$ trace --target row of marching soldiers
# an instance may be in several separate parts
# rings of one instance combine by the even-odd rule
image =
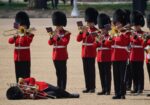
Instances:
[[[79,33],[77,36],[77,41],[82,43],[82,51],[81,58],[82,56],[84,74],[85,80],[85,90],[83,90],[83,93],[95,93],[95,59],[97,56],[97,62],[99,70],[100,77],[102,89],[102,91],[97,93],[99,95],[110,95],[111,89],[111,64],[113,68],[114,86],[115,95],[111,98],[116,99],[125,99],[126,89],[132,81],[133,79],[133,89],[132,93],[136,93],[139,94],[143,92],[144,88],[144,71],[143,67],[144,61],[144,48],[148,52],[149,47],[150,43],[149,34],[141,29],[145,24],[144,18],[142,14],[138,11],[134,11],[130,13],[130,11],[126,10],[118,9],[113,13],[113,17],[112,22],[108,15],[104,13],[99,14],[97,10],[90,7],[85,10],[85,15],[84,19],[87,24],[84,26],[82,22],[78,22]],[[71,33],[63,28],[67,25],[67,20],[66,16],[63,12],[59,11],[55,11],[52,15],[52,23],[56,27],[54,31],[50,28],[47,28],[47,32],[49,33],[50,37],[48,41],[49,45],[53,45],[52,59],[56,70],[57,82],[58,87],[64,90],[66,89],[67,79],[67,63],[68,55],[67,46],[69,42]],[[16,81],[18,82],[19,77],[25,78],[30,77],[31,72],[30,67],[31,63],[30,52],[30,45],[35,35],[28,31],[26,31],[30,29],[30,24],[29,17],[26,13],[21,11],[22,12],[17,13],[15,19],[15,23],[17,23],[17,27],[13,26],[19,30],[23,28],[24,30],[19,36],[19,34],[9,38],[9,44],[15,44],[14,57],[15,67]],[[150,56],[147,52],[146,61],[147,66],[148,70],[149,75],[150,73],[150,65],[148,60]],[[148,26],[150,29],[150,18],[147,19]],[[98,28],[95,27],[98,23]],[[127,66],[129,61],[130,66]],[[128,67],[130,69],[128,72]]]

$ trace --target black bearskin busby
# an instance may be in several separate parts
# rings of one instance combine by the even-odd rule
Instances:
[[[67,19],[65,13],[64,13],[60,11],[57,11],[53,13],[52,16],[52,22],[54,26],[66,26],[67,24]]]
[[[117,9],[113,14],[113,23],[116,24],[116,22],[120,22],[124,27],[127,23],[126,16],[126,12],[125,11],[121,9]]]
[[[97,20],[98,12],[96,9],[90,7],[86,9],[85,12],[85,21],[88,22],[92,22],[96,25],[97,24]]]
[[[130,14],[131,14],[130,10],[126,9],[124,10],[126,14],[126,18],[127,24],[130,24]]]
[[[24,25],[27,27],[27,30],[30,26],[30,22],[28,14],[25,12],[21,11],[17,13],[15,19],[15,21],[17,24]]]
[[[16,86],[12,86],[14,87],[11,87],[7,90],[6,95],[7,99],[12,100],[23,99],[23,93],[20,89],[20,88]]]
[[[150,14],[148,14],[147,17],[147,26],[150,30]]]
[[[145,24],[144,17],[140,11],[133,11],[130,16],[131,24],[134,25],[140,25],[142,28]]]
[[[102,13],[98,15],[97,20],[98,26],[100,29],[103,28],[107,28],[108,24],[111,28],[111,21],[109,16],[103,13]]]

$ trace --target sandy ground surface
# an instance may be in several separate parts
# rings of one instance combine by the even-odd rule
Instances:
[[[145,89],[143,94],[139,96],[134,96],[129,93],[127,94],[126,99],[127,100],[113,100],[111,99],[114,94],[113,83],[112,81],[112,91],[110,96],[97,96],[95,92],[95,94],[83,94],[82,91],[84,88],[84,80],[82,64],[81,57],[81,43],[77,43],[76,40],[76,36],[78,32],[76,25],[76,21],[79,20],[84,20],[81,18],[69,18],[68,21],[68,25],[66,29],[71,31],[71,33],[72,33],[70,42],[68,46],[69,59],[67,63],[68,68],[68,72],[67,90],[71,92],[77,92],[81,95],[79,99],[59,99],[51,100],[53,99],[41,100],[25,100],[11,101],[6,99],[6,91],[9,87],[9,84],[15,82],[15,74],[13,58],[13,53],[14,45],[12,45],[8,44],[8,38],[10,37],[4,37],[2,34],[4,30],[12,29],[12,24],[14,21],[14,19],[0,19],[0,85],[1,83],[0,90],[0,105],[29,105],[27,104],[34,105],[150,105],[150,97],[146,97],[146,94],[150,93],[150,87],[146,66],[144,66],[145,70]],[[51,19],[31,19],[31,27],[36,27],[37,31],[35,32],[35,36],[33,41],[31,45],[31,55],[32,59],[31,72],[32,70],[31,76],[35,77],[38,80],[45,81],[52,84],[56,85],[56,78],[54,66],[51,57],[52,49],[53,48],[48,45],[48,41],[49,37],[45,31],[45,27],[52,26]],[[96,92],[101,91],[98,68],[96,63]]]

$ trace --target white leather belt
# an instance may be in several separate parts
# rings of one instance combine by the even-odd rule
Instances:
[[[82,45],[87,46],[93,46],[93,43],[82,43]]]
[[[150,45],[149,45],[145,47],[145,51],[146,50],[150,49]]]
[[[123,49],[127,50],[129,49],[125,46],[113,45],[112,48]]]
[[[150,54],[148,54],[146,55],[149,60],[150,58]]]
[[[110,50],[110,48],[104,47],[98,47],[97,50]]]
[[[15,49],[29,49],[31,47],[15,47]]]
[[[143,46],[135,45],[131,45],[131,48],[143,48]]]
[[[97,34],[97,32],[89,32],[89,34]]]
[[[67,46],[53,46],[53,48],[65,48]]]

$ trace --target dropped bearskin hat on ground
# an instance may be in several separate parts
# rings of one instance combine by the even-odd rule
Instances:
[[[111,21],[109,16],[103,13],[102,13],[98,15],[97,19],[98,27],[101,28],[106,28],[106,27],[111,25]]]
[[[118,22],[120,22],[123,26],[127,24],[126,16],[126,12],[121,9],[117,9],[113,14],[113,23],[116,24]]]
[[[140,11],[133,11],[130,16],[131,24],[134,25],[140,25],[142,28],[145,24],[144,17]]]
[[[85,12],[85,21],[88,22],[92,22],[96,25],[97,24],[97,20],[98,12],[97,10],[91,7],[90,7],[86,9]]]
[[[22,99],[23,99],[23,94],[19,87],[15,86],[14,86],[12,87],[11,87],[7,90],[6,95],[7,99],[13,100]]]
[[[27,30],[30,26],[30,22],[28,14],[25,12],[21,11],[17,13],[15,19],[15,21],[17,24],[24,25],[27,27]]]
[[[67,19],[65,13],[64,13],[60,11],[57,11],[53,13],[52,16],[52,22],[54,26],[66,26],[67,24]]]

